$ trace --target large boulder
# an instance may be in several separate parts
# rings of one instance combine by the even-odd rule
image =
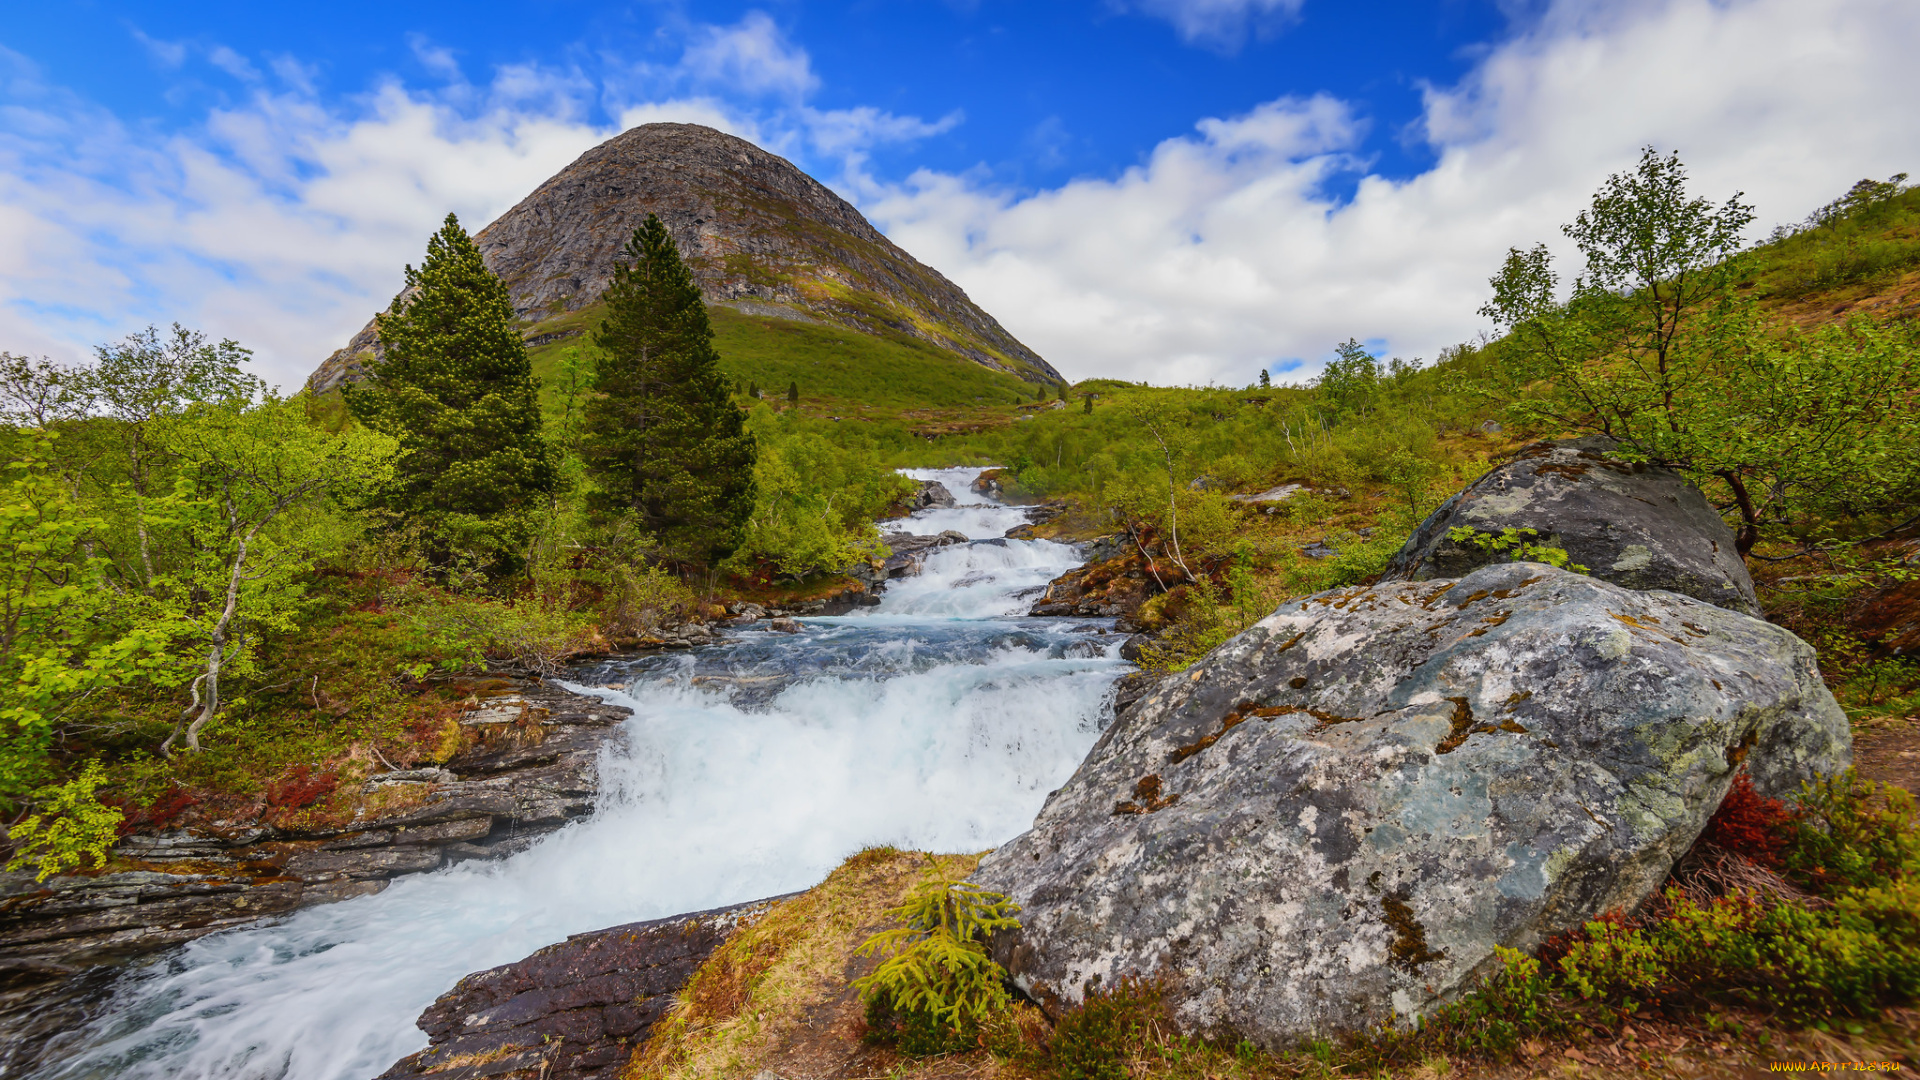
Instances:
[[[1468,526],[1482,537],[1497,537],[1507,528],[1536,530],[1530,542],[1566,550],[1572,563],[1584,565],[1593,576],[1636,590],[1668,590],[1751,615],[1759,612],[1752,581],[1736,548],[1733,534],[1697,488],[1671,470],[1622,461],[1608,454],[1616,444],[1600,436],[1552,443],[1535,443],[1452,497],[1421,524],[1390,563],[1381,580],[1424,580],[1460,577],[1481,566],[1513,559],[1513,549],[1495,550],[1471,540],[1452,540],[1450,530]]]
[[[1777,796],[1850,762],[1850,733],[1805,644],[1775,625],[1669,592],[1638,592],[1533,562],[1484,567],[1460,580],[1353,587],[1291,602],[1121,712],[1068,783],[1050,797],[1031,830],[988,856],[974,880],[1019,902],[1023,929],[995,940],[996,955],[1035,999],[1056,1008],[1129,974],[1169,977],[1173,1016],[1185,1031],[1245,1037],[1265,1046],[1418,1017],[1469,987],[1495,963],[1494,946],[1526,948],[1612,908],[1632,908],[1661,882],[1745,767],[1760,791]]]

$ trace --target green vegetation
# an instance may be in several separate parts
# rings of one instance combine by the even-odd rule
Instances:
[[[1766,528],[1891,509],[1920,493],[1920,464],[1912,452],[1920,427],[1913,400],[1920,387],[1916,329],[1858,319],[1809,331],[1775,328],[1735,286],[1743,271],[1737,236],[1753,215],[1736,197],[1718,209],[1687,195],[1681,162],[1648,149],[1635,173],[1614,175],[1566,231],[1586,260],[1568,301],[1557,300],[1558,279],[1544,245],[1511,252],[1483,312],[1508,330],[1481,393],[1509,403],[1509,413],[1553,428],[1592,431],[1619,439],[1630,458],[1677,468],[1738,513],[1737,548],[1748,553]],[[1868,198],[1859,213],[1874,214],[1882,203]]]
[[[740,545],[744,524],[752,511],[755,444],[720,372],[705,304],[671,237],[657,217],[651,214],[628,242],[604,298],[606,317],[593,336],[598,352],[594,389],[584,406],[579,454],[594,486],[587,503],[598,511],[631,516],[634,526],[669,556],[702,566],[722,560]]]
[[[876,970],[855,982],[865,1004],[869,1040],[897,1045],[903,1053],[920,1057],[969,1047],[977,1040],[982,1023],[1007,1008],[1011,1000],[1003,984],[1007,973],[986,954],[985,941],[994,931],[1018,929],[1017,907],[1001,894],[986,891],[932,867],[903,903],[886,914],[904,925],[876,933],[855,950],[854,956],[889,954]]]
[[[555,464],[544,438],[535,382],[504,284],[486,268],[478,249],[450,213],[418,270],[406,268],[407,288],[377,320],[385,356],[370,366],[367,383],[346,388],[346,403],[356,421],[399,442],[396,482],[382,486],[377,500],[389,515],[388,528],[410,531],[431,566],[473,565],[493,577],[518,569],[533,528],[532,515],[555,488]]]
[[[1885,181],[1862,179],[1846,193],[1812,213],[1802,224],[1777,228],[1767,243],[1756,248],[1744,266],[1743,288],[1753,289],[1764,298],[1789,301],[1848,294],[1896,282],[1901,274],[1920,266],[1920,190],[1906,183],[1907,174],[1898,174]]]

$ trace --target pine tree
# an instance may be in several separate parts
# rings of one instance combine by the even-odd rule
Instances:
[[[789,407],[797,406],[799,402],[799,390],[797,385],[797,381],[792,381],[787,394]]]
[[[1264,368],[1260,370],[1258,382],[1261,389],[1271,389],[1271,377],[1268,369]]]
[[[707,312],[698,288],[664,225],[651,213],[624,248],[605,296],[607,315],[593,336],[599,349],[598,396],[587,406],[582,458],[598,489],[591,502],[602,513],[631,513],[667,557],[695,563],[717,563],[738,546],[754,502],[755,443],[720,371]]]
[[[417,527],[430,561],[441,567],[468,557],[496,576],[516,569],[531,533],[532,515],[556,488],[556,462],[544,436],[537,387],[506,286],[486,267],[479,251],[452,213],[430,241],[423,265],[406,269],[407,289],[376,319],[384,355],[371,369],[369,382],[346,389],[347,406],[357,420],[398,440],[402,454],[393,480],[379,499],[400,526]]]

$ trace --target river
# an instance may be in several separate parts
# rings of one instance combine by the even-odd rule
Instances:
[[[727,643],[687,652],[613,661],[577,671],[572,686],[635,710],[604,752],[596,812],[515,857],[398,879],[379,895],[308,909],[276,923],[204,937],[127,973],[74,1056],[41,1075],[48,1079],[193,1077],[286,1080],[366,1080],[427,1043],[412,1021],[464,974],[513,961],[575,933],[805,889],[861,847],[880,843],[942,852],[991,849],[1027,828],[1049,791],[1067,779],[1097,737],[1112,682],[1128,668],[1100,621],[1024,617],[1038,588],[1079,561],[1070,545],[998,539],[1024,516],[967,490],[978,469],[910,472],[945,483],[966,507],[926,511],[890,526],[926,535],[954,529],[980,541],[931,553],[920,576],[891,583],[878,606],[848,616],[804,619],[797,635],[748,626]]]

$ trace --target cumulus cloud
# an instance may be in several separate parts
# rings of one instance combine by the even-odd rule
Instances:
[[[1163,19],[1172,24],[1184,41],[1224,52],[1234,52],[1242,46],[1250,34],[1264,37],[1276,32],[1298,15],[1305,0],[1112,0],[1114,7]]]
[[[1193,135],[1162,142],[1143,164],[1112,180],[1084,180],[1030,195],[997,190],[977,177],[920,172],[893,188],[865,193],[865,206],[897,242],[952,277],[1019,337],[1070,376],[1245,384],[1264,366],[1304,359],[1296,374],[1311,375],[1337,342],[1354,336],[1405,356],[1426,356],[1476,333],[1487,280],[1508,246],[1559,241],[1558,225],[1574,216],[1606,173],[1630,168],[1643,144],[1680,151],[1698,190],[1717,200],[1743,188],[1766,222],[1796,219],[1859,179],[1911,169],[1920,158],[1920,133],[1899,103],[1920,29],[1920,8],[1906,0],[1564,0],[1489,54],[1459,86],[1428,88],[1422,131],[1439,157],[1432,169],[1404,181],[1363,175],[1350,201],[1327,196],[1325,179],[1360,165],[1353,155],[1364,126],[1345,104],[1325,98],[1276,100],[1239,117],[1204,120]]]
[[[289,58],[268,59],[263,67],[220,46],[193,49],[239,82],[233,104],[213,110],[195,130],[155,137],[54,86],[24,57],[0,49],[0,83],[12,105],[0,113],[0,349],[75,358],[142,325],[176,320],[249,345],[269,380],[290,389],[400,289],[403,265],[420,260],[427,237],[450,210],[476,232],[581,153],[626,128],[659,120],[700,123],[740,135],[779,152],[853,169],[875,143],[922,137],[952,127],[958,115],[931,122],[874,109],[817,110],[803,100],[814,84],[806,54],[786,43],[766,17],[751,15],[735,26],[694,28],[679,66],[653,75],[669,92],[627,101],[578,69],[519,65],[498,68],[485,82],[470,82],[452,51],[423,38],[411,42],[416,59],[443,80],[427,90],[387,81],[351,98],[324,102],[314,95],[312,72]],[[757,70],[755,92],[799,96],[760,109],[701,89]],[[589,121],[595,103],[618,119],[612,126]]]

